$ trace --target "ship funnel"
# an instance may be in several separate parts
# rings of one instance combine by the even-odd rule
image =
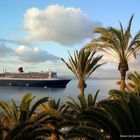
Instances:
[[[18,70],[20,73],[24,72],[23,69],[23,67],[19,67]]]

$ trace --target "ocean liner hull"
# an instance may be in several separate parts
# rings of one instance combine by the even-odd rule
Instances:
[[[58,79],[50,80],[46,80],[42,79],[44,80],[40,80],[36,79],[38,80],[32,79],[0,79],[0,86],[24,86],[39,87],[58,87],[62,88],[66,87],[66,86],[70,80],[68,79]]]

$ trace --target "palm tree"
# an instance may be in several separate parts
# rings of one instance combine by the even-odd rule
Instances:
[[[96,106],[96,102],[99,91],[99,89],[95,94],[95,96],[91,95],[93,94],[88,94],[87,98],[84,96],[79,95],[77,96],[79,103],[74,99],[72,97],[68,96],[68,97],[70,101],[66,101],[66,103],[73,113],[76,114],[80,113],[84,110],[86,110],[92,108]]]
[[[54,121],[56,119],[52,117],[51,119],[46,119],[41,121],[39,120],[35,120],[28,122],[24,122],[20,123],[13,128],[11,128],[9,132],[6,136],[6,140],[26,140],[24,139],[30,140],[28,139],[33,140],[43,140],[50,139],[51,134],[54,133],[55,133],[55,134],[58,140],[59,138],[60,140],[61,134],[62,136],[64,135],[60,132],[56,130],[52,129],[48,127],[46,126],[48,125],[43,125],[42,121],[46,121],[45,122],[45,124],[50,123],[50,121]],[[40,117],[39,115],[38,118]]]
[[[118,98],[111,100],[113,99],[108,99],[98,102],[96,107],[89,109],[81,111],[81,113],[76,116],[73,120],[75,124],[73,122],[73,126],[67,134],[67,138],[73,137],[76,138],[80,138],[82,137],[86,139],[86,140],[91,139],[117,140],[121,139],[121,137],[125,136],[128,138],[129,136],[133,137],[134,135],[138,137],[140,130],[140,119],[139,121],[140,113],[140,97],[133,93],[129,93],[126,91],[122,91],[112,90],[110,94],[110,96],[114,96],[114,95],[118,96]]]
[[[31,139],[31,137],[34,139],[40,137],[44,137],[44,139],[47,137],[52,139],[52,137],[52,136],[54,136],[56,137],[52,140],[57,139],[64,136],[59,132],[59,130],[55,128],[55,125],[59,123],[62,119],[62,114],[59,114],[58,110],[57,112],[56,110],[58,106],[59,106],[59,99],[57,103],[56,104],[54,100],[51,100],[49,104],[53,109],[53,107],[56,108],[56,109],[50,111],[44,110],[40,110],[40,106],[43,104],[45,105],[46,102],[49,102],[49,97],[45,97],[38,100],[34,103],[32,104],[34,97],[30,92],[29,94],[27,94],[23,97],[21,102],[19,106],[16,105],[15,101],[12,100],[11,104],[6,103],[8,102],[2,101],[0,102],[0,106],[2,127],[0,125],[0,129],[2,133],[3,131],[6,133],[4,133],[8,140],[14,140]]]
[[[16,104],[14,100],[11,101],[11,104],[8,104],[8,103],[4,101],[0,101],[0,110],[1,114],[0,118],[1,117],[3,121],[3,125],[4,129],[7,129],[8,130],[15,127],[17,125],[24,122],[29,122],[31,121],[38,116],[36,111],[37,111],[38,106],[43,103],[47,101],[48,101],[48,97],[43,97],[45,98],[40,99],[37,101],[31,106],[31,104],[34,98],[30,92],[29,94],[27,94],[23,97],[21,102],[19,106],[17,105]],[[39,118],[42,119],[42,117]]]
[[[80,139],[89,140],[108,140],[109,137],[109,139],[118,140],[119,138],[119,133],[118,129],[117,129],[115,124],[112,120],[111,116],[108,115],[106,111],[102,110],[103,109],[98,107],[94,107],[86,110],[83,110],[72,119],[71,122],[63,122],[66,123],[67,127],[69,126],[70,128],[68,132],[67,131],[66,139],[71,140],[71,138],[76,138],[82,140]]]
[[[109,94],[110,98],[112,95],[112,97],[117,96],[117,98],[110,102],[113,102],[113,104],[117,105],[116,112],[116,114],[114,109],[114,118],[116,117],[117,120],[119,125],[120,133],[126,134],[130,134],[137,135],[140,131],[140,120],[138,119],[140,116],[140,112],[139,114],[140,108],[140,97],[137,93],[124,91],[114,90],[112,90]],[[108,104],[108,106],[112,106],[110,105]],[[124,112],[121,111],[125,110],[124,111]],[[113,105],[112,108],[113,110]],[[111,114],[111,111],[110,112]]]
[[[84,126],[79,126],[75,127],[75,128],[70,130],[67,135],[66,138],[68,140],[103,140],[104,139],[105,140],[101,134],[101,132],[95,128],[94,127]]]
[[[3,118],[0,118],[0,140],[4,140],[4,130],[5,132],[3,125]]]
[[[60,101],[60,99],[57,100],[57,101],[53,99],[50,100],[46,103],[41,104],[39,108],[41,111],[47,113],[48,116],[52,117],[56,117],[58,120],[58,122],[54,124],[52,123],[49,124],[48,127],[49,128],[53,130],[58,130],[58,132],[60,128],[61,127],[57,128],[57,124],[58,124],[63,120],[67,119],[68,116],[66,110],[67,112],[68,105],[66,104],[62,104],[61,106]],[[58,134],[53,132],[52,131],[50,138],[50,140],[58,140]]]
[[[57,117],[58,118],[62,119],[63,118],[63,114],[67,111],[68,105],[66,104],[62,104],[61,106],[60,99],[57,100],[57,101],[53,99],[49,100],[48,102],[44,103],[39,106],[39,109],[44,112],[44,111],[48,113],[48,115]]]
[[[79,51],[76,50],[74,53],[74,58],[69,52],[69,59],[67,63],[63,58],[61,58],[62,60],[66,65],[73,73],[76,76],[79,81],[77,87],[78,87],[80,91],[80,95],[84,96],[84,90],[86,87],[87,86],[85,82],[86,80],[96,69],[102,65],[104,64],[102,63],[103,64],[98,64],[98,63],[101,59],[104,56],[100,55],[102,56],[95,56],[96,52],[97,51],[93,51],[87,50],[84,48]]]
[[[61,129],[63,133],[66,134],[66,139],[70,139],[77,138],[77,140],[86,140],[85,138],[85,134],[84,132],[84,136],[82,132],[85,131],[87,132],[86,137],[86,138],[91,139],[91,137],[92,133],[96,133],[98,138],[99,138],[97,131],[92,128],[88,127],[83,123],[77,122],[78,121],[74,119],[79,115],[77,114],[81,114],[81,112],[85,110],[94,108],[96,106],[96,102],[99,91],[100,90],[98,90],[95,95],[94,97],[92,94],[88,94],[88,96],[87,97],[80,95],[77,96],[79,103],[73,98],[69,96],[68,97],[69,101],[66,101],[67,106],[68,104],[67,114],[69,114],[69,119],[65,117],[66,118],[62,120],[57,126],[57,127],[60,131]],[[75,127],[77,128],[73,130],[74,127],[76,126],[78,125],[78,127]],[[89,133],[88,135],[88,131],[91,131],[90,135]],[[68,132],[68,136],[67,134]],[[71,115],[72,114],[74,115]]]
[[[128,80],[130,80],[130,83],[127,84],[127,89],[135,93],[139,94],[140,92],[140,74],[139,73],[135,71],[136,72],[130,73],[128,75]]]
[[[95,33],[99,33],[100,35],[99,37],[93,40],[92,41],[88,46],[87,44],[87,48],[97,48],[102,50],[110,54],[119,62],[118,69],[120,72],[121,78],[120,89],[123,90],[125,89],[125,83],[126,73],[129,69],[128,63],[132,58],[136,58],[137,52],[140,48],[140,32],[138,32],[132,39],[131,30],[131,26],[133,18],[133,15],[132,15],[129,22],[128,26],[125,31],[121,23],[120,24],[120,29],[115,28],[111,27],[107,28],[96,28],[94,32]]]

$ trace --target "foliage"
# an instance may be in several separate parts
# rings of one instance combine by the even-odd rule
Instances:
[[[82,110],[69,124],[73,124],[67,134],[67,138],[71,138],[71,137],[75,138],[96,139],[106,139],[104,140],[111,139],[116,140],[120,139],[120,135],[138,135],[140,130],[140,123],[139,119],[140,115],[139,110],[140,112],[140,97],[136,94],[125,91],[111,90],[110,95],[110,99],[100,101],[97,105],[97,106],[86,110]],[[112,97],[116,97],[117,98],[112,98]],[[72,123],[72,122],[76,122],[77,123]]]
[[[132,58],[136,58],[137,53],[140,48],[140,32],[138,32],[132,39],[131,30],[131,26],[133,18],[133,14],[130,19],[129,23],[126,29],[126,31],[123,27],[121,23],[120,22],[120,27],[119,29],[111,27],[106,28],[102,27],[98,28],[95,29],[94,33],[99,33],[100,35],[99,37],[93,40],[92,41],[88,46],[87,44],[87,49],[102,50],[106,52],[111,55],[119,62],[118,69],[120,72],[121,76],[121,80],[120,89],[123,89],[124,91],[125,85],[125,81],[126,73],[129,69],[128,63]]]
[[[103,64],[98,64],[98,63],[101,59],[104,56],[100,55],[102,56],[96,56],[96,51],[93,51],[87,50],[84,48],[79,51],[76,50],[74,53],[74,56],[72,56],[69,52],[69,58],[67,63],[63,58],[61,58],[62,60],[66,65],[73,73],[77,78],[79,81],[78,86],[77,86],[80,90],[81,91],[80,94],[83,95],[84,95],[84,88],[86,88],[86,84],[85,81],[96,69],[102,65],[104,64],[102,63]]]
[[[98,89],[94,97],[92,94],[88,94],[87,99],[85,96],[79,95],[77,96],[78,100],[78,101],[70,97],[68,97],[70,101],[66,101],[66,104],[67,102],[69,108],[68,109],[72,115],[71,114],[71,119],[64,120],[57,125],[58,128],[61,129],[63,128],[63,130],[66,135],[66,139],[84,138],[84,140],[89,139],[99,139],[99,132],[98,130],[93,128],[94,127],[89,127],[89,125],[85,125],[85,121],[84,123],[80,121],[79,122],[79,117],[83,111],[86,111],[88,109],[92,109],[96,107],[96,102],[99,91]]]
[[[67,138],[72,138],[70,137],[77,138],[83,138],[86,140],[93,139],[115,140],[119,140],[121,135],[122,136],[127,135],[131,136],[135,135],[139,135],[140,129],[140,119],[139,121],[140,115],[140,97],[135,94],[131,93],[127,93],[126,91],[119,91],[112,90],[111,96],[112,95],[117,91],[116,96],[118,92],[122,93],[120,94],[119,94],[117,98],[113,99],[108,99],[98,102],[96,107],[81,111],[72,121],[77,123],[73,123],[73,127],[69,130],[67,134]],[[126,92],[126,94],[123,93]]]
[[[127,89],[132,92],[139,94],[140,92],[140,74],[139,73],[135,71],[136,72],[130,73],[128,75],[128,80],[130,80],[130,81],[127,85]]]
[[[29,122],[23,122],[19,124],[12,129],[10,129],[10,130],[7,136],[6,135],[6,140],[23,140],[27,139],[34,140],[46,140],[46,138],[50,138],[52,133],[56,134],[56,135],[58,138],[59,140],[59,138],[62,134],[56,130],[51,128],[47,127],[48,126],[43,124],[48,124],[52,121],[54,121],[55,118],[51,117],[53,118],[51,118],[44,120],[45,119],[41,120],[36,121],[36,120]],[[45,120],[45,123],[44,122]]]
[[[11,104],[9,105],[7,102],[3,101],[0,102],[1,114],[1,120],[2,124],[0,128],[1,132],[1,137],[5,137],[2,139],[10,140],[14,140],[31,139],[38,139],[43,140],[43,137],[51,137],[52,134],[55,134],[56,137],[59,137],[60,133],[56,130],[54,126],[60,121],[59,119],[53,116],[50,116],[47,111],[40,111],[39,108],[40,105],[48,101],[50,99],[47,97],[45,97],[36,101],[36,102],[32,104],[34,97],[31,93],[27,94],[23,97],[19,107],[16,105],[15,101],[12,100]],[[26,136],[23,135],[26,134]]]
[[[31,104],[34,98],[30,92],[29,94],[27,94],[23,97],[21,102],[19,106],[17,105],[16,104],[14,100],[11,101],[11,104],[8,104],[8,103],[4,101],[0,101],[0,110],[2,111],[2,115],[5,119],[6,121],[4,122],[7,127],[9,127],[7,126],[8,124],[10,128],[11,127],[12,127],[19,123],[28,121],[33,117],[35,117],[36,113],[35,111],[38,111],[36,110],[39,105],[47,101],[48,101],[48,97],[45,97],[41,99],[36,102],[31,106]]]
[[[81,95],[77,95],[78,101],[70,97],[69,96],[69,101],[61,105],[60,103],[60,99],[56,100],[51,99],[51,100],[47,97],[37,100],[35,103],[31,104],[34,98],[31,94],[26,94],[23,98],[21,102],[19,108],[13,100],[10,105],[7,102],[3,101],[0,102],[1,111],[0,126],[0,140],[22,140],[26,139],[35,140],[65,140],[63,139],[71,140],[75,139],[76,140],[118,140],[122,138],[119,136],[128,136],[135,136],[139,135],[140,129],[140,99],[139,92],[123,90],[110,90],[108,94],[110,95],[107,99],[96,102],[99,91],[98,89],[95,95],[90,94],[86,97]]]
[[[3,140],[4,138],[4,133],[3,120],[4,119],[0,118],[0,140]]]
[[[46,103],[41,104],[39,107],[40,110],[43,111],[47,112],[48,114],[48,115],[52,116],[56,116],[57,118],[61,118],[61,120],[68,107],[68,105],[64,104],[60,105],[60,99],[57,100],[57,101],[53,99],[50,100]]]
[[[79,95],[77,96],[79,103],[71,97],[70,96],[68,97],[70,101],[66,101],[66,102],[68,106],[72,111],[72,112],[77,113],[79,113],[84,110],[92,108],[96,106],[96,102],[99,91],[100,90],[98,90],[95,95],[94,97],[92,94],[88,94],[87,97],[87,98],[84,96]]]
[[[118,126],[120,134],[137,135],[140,131],[140,120],[138,119],[140,116],[140,98],[139,94],[133,92],[121,91],[116,90],[112,90],[109,94],[110,94],[110,97],[118,97],[115,100],[115,104],[116,108],[114,108],[117,112],[116,113],[114,109],[114,111],[112,117],[118,121],[115,123],[120,125]],[[113,105],[111,104],[109,105],[112,107],[113,109]]]

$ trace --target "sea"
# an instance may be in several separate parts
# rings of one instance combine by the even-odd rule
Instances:
[[[78,91],[77,86],[78,80],[73,79],[67,84],[66,88],[55,88],[31,87],[20,87],[4,86],[0,86],[0,100],[4,100],[10,103],[11,99],[12,99],[18,104],[19,104],[23,96],[28,93],[32,93],[33,96],[35,96],[34,101],[35,101],[41,98],[45,97],[49,97],[52,99],[58,100],[60,97],[60,101],[62,102],[66,102],[64,101],[68,100],[68,96],[70,96],[76,100],[77,100],[77,96],[79,93],[79,89]],[[87,87],[85,90],[85,95],[87,95],[90,93],[92,93],[94,96],[98,89],[100,89],[97,100],[99,101],[108,97],[108,92],[112,89],[119,89],[119,85],[117,85],[117,81],[119,80],[109,79],[90,79],[86,81],[87,85]]]

